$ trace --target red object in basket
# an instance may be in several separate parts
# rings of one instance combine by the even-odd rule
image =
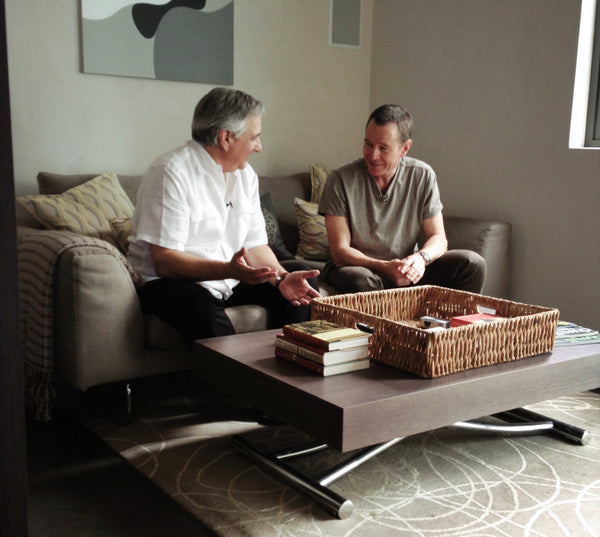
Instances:
[[[481,313],[476,313],[478,314],[473,314],[461,316],[455,316],[451,318],[451,322],[450,326],[455,327],[462,326],[475,323],[482,323],[494,321],[501,318],[493,314]]]

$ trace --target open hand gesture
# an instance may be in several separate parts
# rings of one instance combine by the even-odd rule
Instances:
[[[279,290],[284,297],[295,306],[305,305],[309,304],[312,299],[321,296],[319,292],[314,289],[306,279],[319,276],[319,270],[304,270],[302,271],[295,271],[287,274],[279,286]]]
[[[249,265],[246,259],[247,249],[243,247],[234,254],[229,262],[232,275],[231,277],[245,283],[252,284],[259,284],[267,282],[277,277],[278,273],[276,269],[267,266],[259,267],[253,267]]]

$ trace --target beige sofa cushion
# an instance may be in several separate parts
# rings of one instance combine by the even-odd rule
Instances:
[[[114,246],[119,247],[119,241],[110,224],[111,220],[131,217],[134,209],[133,204],[121,186],[117,177],[112,173],[105,173],[82,184],[71,188],[61,194],[20,196],[17,200],[35,219],[48,229],[55,229],[74,232],[106,240]]]
[[[330,171],[321,165],[312,163],[310,168],[311,178],[311,202],[315,203],[319,203],[326,181],[328,174],[329,176]]]
[[[318,212],[318,204],[306,201],[297,197],[294,201],[300,237],[297,253],[297,258],[325,261],[329,259],[330,253],[324,219]]]
[[[127,255],[129,244],[129,238],[132,234],[132,219],[129,217],[125,218],[111,219],[110,224],[111,228],[116,238],[119,250],[125,255]]]

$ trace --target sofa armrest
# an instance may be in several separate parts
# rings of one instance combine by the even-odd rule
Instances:
[[[511,255],[511,224],[506,222],[451,216],[445,216],[444,220],[449,249],[468,249],[477,252],[486,260],[487,268],[487,277],[482,293],[486,295],[502,298],[508,298],[510,286]]]
[[[69,386],[84,390],[92,386],[139,376],[143,368],[144,354],[144,336],[143,319],[134,283],[125,265],[117,258],[102,248],[87,245],[70,248],[61,254],[56,265],[54,299],[54,343],[56,372],[61,381]]]
[[[18,242],[24,239],[31,234],[38,233],[41,231],[33,227],[25,224],[17,223],[16,231],[17,235],[17,240]]]

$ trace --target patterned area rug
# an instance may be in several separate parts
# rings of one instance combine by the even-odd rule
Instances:
[[[531,405],[531,409],[592,431],[592,441],[584,447],[547,435],[525,436],[505,436],[468,432],[449,427],[407,438],[331,485],[332,489],[354,502],[353,515],[340,521],[296,491],[265,474],[230,446],[229,439],[232,434],[247,433],[254,443],[276,448],[295,443],[303,436],[289,427],[259,425],[256,411],[243,405],[190,377],[178,388],[179,398],[163,393],[144,395],[144,405],[130,424],[118,425],[106,418],[88,418],[86,424],[129,462],[219,535],[227,537],[399,536],[548,537],[600,536],[600,392],[592,391]],[[298,459],[293,465],[309,474],[319,474],[323,466],[340,461],[340,455],[329,450]]]

